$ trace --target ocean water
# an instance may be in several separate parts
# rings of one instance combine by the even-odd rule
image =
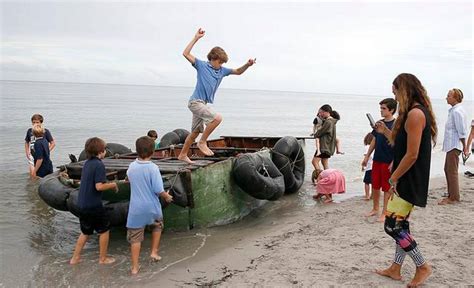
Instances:
[[[93,238],[84,251],[84,262],[92,264],[73,267],[67,265],[80,229],[77,219],[68,212],[56,211],[45,204],[37,195],[37,182],[29,180],[24,149],[24,137],[32,114],[41,113],[45,118],[44,126],[52,132],[57,144],[52,154],[53,165],[57,166],[69,162],[68,153],[79,154],[87,138],[95,136],[133,148],[135,140],[151,129],[157,130],[160,136],[177,128],[190,129],[191,114],[187,108],[187,100],[193,88],[117,85],[29,82],[0,81],[1,129],[3,133],[0,150],[0,221],[1,271],[0,286],[125,286],[138,283],[127,276],[129,251],[124,229],[112,230],[109,252],[119,259],[112,267],[97,267],[97,239]],[[210,138],[215,138],[222,135],[271,136],[308,136],[312,130],[312,121],[319,106],[328,103],[341,114],[341,120],[337,125],[337,133],[342,143],[343,155],[337,155],[330,159],[330,167],[342,170],[345,174],[347,182],[347,194],[335,198],[339,201],[362,195],[363,189],[360,165],[364,152],[363,137],[370,129],[365,113],[369,112],[375,116],[379,115],[378,102],[385,97],[391,97],[390,85],[387,85],[387,95],[374,96],[220,89],[216,97],[215,110],[222,113],[224,120]],[[228,227],[211,229],[163,234],[161,250],[166,259],[159,267],[149,267],[138,279],[144,283],[156,279],[160,271],[188,258],[203,245],[206,235],[222,231]],[[264,206],[258,214],[249,216],[240,225],[247,225],[247,229],[258,229],[254,221],[260,221],[263,216],[271,220],[277,210],[290,214],[292,209],[318,209],[311,197],[315,187],[310,183],[311,159],[314,152],[314,140],[306,140],[307,177],[302,188],[298,193]],[[432,99],[439,126],[439,143],[433,151],[431,173],[433,177],[443,175],[443,154],[441,150],[441,143],[448,107],[443,99]],[[472,114],[472,102],[466,102],[467,112]]]

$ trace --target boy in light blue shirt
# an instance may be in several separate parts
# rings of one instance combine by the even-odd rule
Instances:
[[[213,111],[206,104],[213,103],[215,94],[223,78],[231,74],[240,75],[255,63],[256,59],[250,59],[241,67],[236,69],[232,69],[221,66],[228,61],[228,57],[224,50],[220,47],[213,47],[207,56],[208,62],[198,59],[190,53],[195,43],[204,36],[205,31],[200,28],[185,49],[183,55],[193,66],[197,71],[197,83],[194,91],[189,100],[188,107],[193,114],[191,133],[187,137],[179,156],[177,158],[190,164],[194,163],[188,156],[189,149],[200,133],[203,133],[196,147],[206,156],[213,156],[214,154],[207,145],[207,140],[209,136],[222,121],[222,115]]]
[[[139,256],[141,247],[141,243],[144,239],[144,230],[146,226],[149,226],[152,232],[151,251],[150,256],[152,261],[158,261],[162,258],[158,255],[161,233],[163,226],[163,216],[160,202],[158,196],[168,203],[172,202],[172,197],[168,192],[164,191],[163,183],[158,166],[150,161],[154,151],[154,140],[146,135],[136,140],[136,149],[138,157],[135,161],[130,164],[127,173],[131,189],[131,195],[127,220],[127,239],[131,245],[131,259],[132,263],[131,270],[131,275],[136,275],[139,271]]]

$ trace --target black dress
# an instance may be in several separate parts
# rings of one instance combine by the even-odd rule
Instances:
[[[410,169],[398,179],[397,188],[397,192],[401,198],[416,206],[425,207],[427,202],[428,190],[430,175],[431,152],[432,148],[431,143],[431,118],[426,108],[420,104],[411,109],[417,108],[423,111],[426,121],[425,127],[423,130],[419,150],[418,157]],[[401,160],[407,152],[407,134],[405,128],[405,123],[402,123],[401,127],[396,137],[394,148],[393,172],[397,168]]]

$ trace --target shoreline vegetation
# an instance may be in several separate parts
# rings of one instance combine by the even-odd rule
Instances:
[[[311,286],[402,287],[409,283],[413,276],[414,265],[411,259],[407,257],[402,268],[402,281],[396,281],[376,274],[374,269],[386,269],[393,261],[394,241],[385,235],[383,223],[377,222],[377,217],[365,218],[364,214],[370,209],[371,201],[364,201],[362,195],[334,204],[324,204],[320,203],[310,207],[304,207],[293,213],[285,213],[268,225],[260,223],[252,232],[242,235],[242,231],[208,238],[207,243],[195,257],[177,264],[162,271],[147,283],[140,283],[151,287],[158,283],[165,286],[229,286],[306,287]],[[472,207],[474,199],[474,179],[460,175],[461,203],[452,205],[437,205],[438,201],[446,191],[446,183],[443,176],[430,179],[430,188],[427,208],[416,208],[411,217],[411,231],[421,245],[425,258],[432,264],[433,272],[426,282],[426,286],[461,286],[474,284],[474,238],[471,231],[474,223],[474,213]]]

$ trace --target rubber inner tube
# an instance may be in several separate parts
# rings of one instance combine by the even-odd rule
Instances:
[[[188,130],[179,128],[172,131],[174,132],[179,136],[180,140],[179,139],[179,144],[184,144],[187,137],[190,133]]]
[[[289,194],[294,193],[300,189],[304,181],[305,169],[305,162],[303,149],[296,138],[291,136],[286,136],[277,141],[272,150],[272,161],[283,175],[285,184],[285,193]]]
[[[66,185],[60,181],[60,177],[57,173],[53,173],[41,179],[38,191],[40,198],[50,206],[55,209],[63,211],[68,211],[67,200],[71,192],[76,189]]]
[[[237,157],[233,165],[232,174],[235,182],[245,192],[257,199],[276,200],[282,196],[285,190],[284,177],[273,163],[269,157],[265,157],[257,153],[248,153]]]
[[[164,135],[163,136],[160,141],[160,148],[169,147],[167,146],[178,144],[180,143],[180,136],[176,133],[172,131],[173,132],[169,132]]]
[[[132,153],[131,149],[121,144],[117,143],[107,143],[106,146],[106,153],[105,157],[113,156],[114,155],[119,154],[119,155],[123,154]],[[79,156],[79,161],[82,161],[87,159],[87,155],[85,151],[86,150],[82,150]]]

